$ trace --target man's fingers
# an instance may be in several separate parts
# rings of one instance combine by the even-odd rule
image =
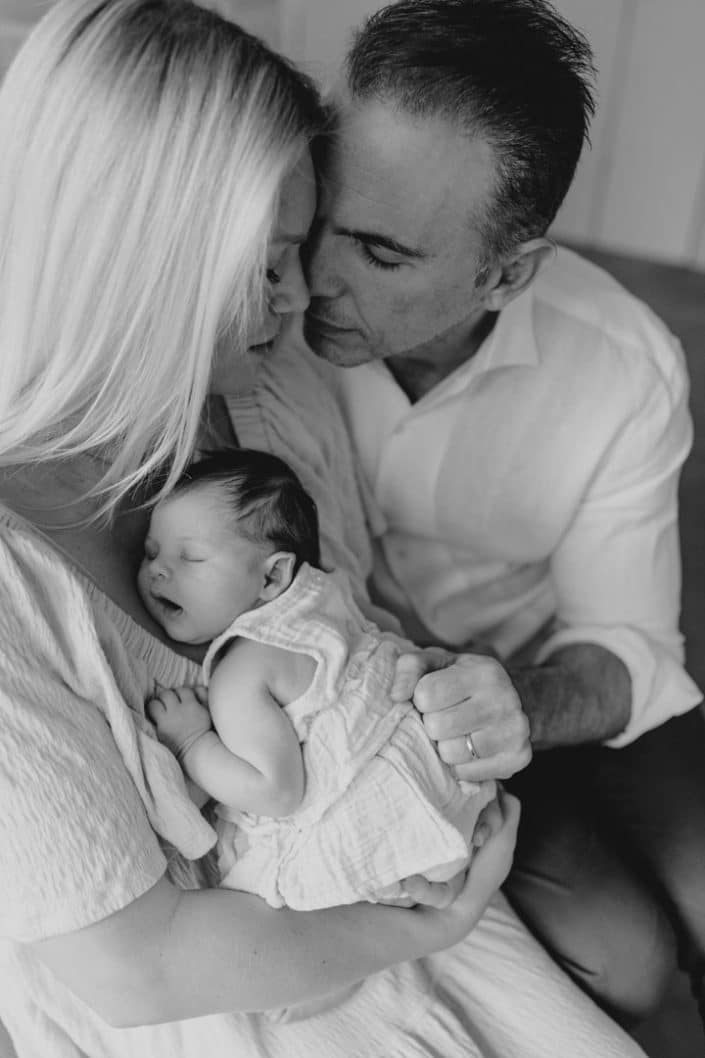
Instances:
[[[436,665],[433,671],[426,671],[419,680],[413,698],[416,708],[424,714],[435,713],[465,701],[469,698],[481,697],[485,700],[491,699],[493,692],[502,690],[511,685],[508,675],[500,663],[493,658],[480,655],[450,655],[451,660],[441,669]]]
[[[516,724],[518,731],[523,725],[520,709],[514,709],[514,692],[507,692],[502,686],[492,689],[482,688],[476,691],[465,690],[465,698],[440,710],[422,712],[424,726],[429,736],[436,742],[458,741],[458,748],[462,747],[464,756],[464,734],[471,730],[474,742],[477,733],[485,732],[483,749],[484,755],[490,755],[498,746],[486,740],[493,737],[490,733],[497,725],[499,716],[503,717],[503,722],[509,721],[515,712],[516,716],[512,722]],[[449,676],[452,670],[447,669]]]
[[[482,758],[453,766],[453,772],[459,780],[471,782],[480,782],[491,779],[508,779],[518,772],[524,769],[530,762],[532,755],[531,747],[527,745],[523,749],[509,753],[500,753],[488,758]]]
[[[445,763],[454,766],[467,763],[475,759],[491,759],[496,754],[496,748],[492,744],[494,740],[490,731],[484,732],[474,729],[472,736],[472,744],[477,758],[472,758],[465,736],[458,736],[448,739],[435,739],[438,754]],[[428,735],[433,737],[427,728]]]
[[[394,680],[390,692],[390,697],[395,701],[404,701],[412,698],[415,688],[421,676],[429,670],[430,664],[421,652],[402,654],[397,660]]]
[[[422,677],[429,672],[443,668],[453,661],[455,656],[440,648],[428,648],[428,649],[405,653],[397,659],[395,676],[389,696],[395,701],[404,701],[414,697],[417,685]]]

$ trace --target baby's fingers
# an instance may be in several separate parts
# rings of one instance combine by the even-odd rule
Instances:
[[[179,706],[181,703],[180,689],[160,688],[157,698],[162,703],[166,710],[172,709]]]
[[[145,711],[147,716],[153,724],[157,724],[161,718],[163,718],[165,711],[165,707],[160,698],[153,698],[146,703]]]

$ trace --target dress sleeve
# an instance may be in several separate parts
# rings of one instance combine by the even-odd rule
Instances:
[[[100,694],[81,693],[80,664],[93,650],[87,636],[72,628],[79,620],[77,601],[66,593],[68,578],[59,576],[44,554],[26,561],[13,546],[0,539],[0,742],[0,934],[18,941],[33,941],[85,927],[121,909],[154,885],[166,870],[166,861],[134,781],[118,749],[111,726],[100,706]],[[68,645],[73,635],[78,643],[72,650]]]
[[[4,680],[0,696],[0,785],[3,809],[0,813],[0,888],[3,894],[0,916],[1,933],[16,940],[31,941],[75,930],[99,920],[124,907],[154,885],[166,869],[166,862],[136,789],[114,745],[109,728],[95,708],[73,696],[57,684],[50,699],[33,694],[33,688]]]

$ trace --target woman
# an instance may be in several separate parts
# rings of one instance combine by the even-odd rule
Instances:
[[[150,620],[133,588],[150,501],[169,489],[195,447],[205,395],[232,386],[238,362],[211,354],[216,347],[265,352],[277,342],[284,320],[307,304],[297,252],[314,215],[314,182],[307,145],[322,123],[315,92],[306,81],[244,32],[185,0],[63,0],[41,22],[16,60],[0,92],[0,354],[4,368],[0,399],[0,712],[2,930],[0,1008],[20,1054],[161,1058],[390,1055],[632,1055],[640,1052],[554,968],[500,900],[467,939],[508,870],[516,832],[518,806],[508,798],[462,889],[418,891],[430,904],[408,909],[363,905],[307,914],[273,910],[249,895],[203,887],[199,863],[216,836],[190,800],[176,761],[155,739],[143,706],[159,685],[193,684],[198,678],[197,659],[176,652]],[[316,1001],[279,1019],[250,1012]],[[161,489],[149,485],[168,466]]]

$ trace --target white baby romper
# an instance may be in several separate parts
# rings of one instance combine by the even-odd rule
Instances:
[[[241,636],[312,656],[318,665],[309,690],[285,708],[302,745],[307,788],[300,807],[288,817],[273,819],[219,806],[218,816],[236,826],[220,825],[220,837],[232,847],[220,850],[226,871],[220,885],[258,893],[271,905],[305,910],[401,895],[400,880],[412,874],[433,872],[434,879],[451,876],[467,861],[473,829],[481,808],[495,795],[495,783],[461,783],[440,759],[411,701],[392,702],[389,697],[398,657],[409,645],[366,620],[354,601],[345,575],[324,573],[304,564],[290,587],[275,600],[241,616],[212,643],[204,664],[204,681],[207,685],[213,659],[231,639]]]

